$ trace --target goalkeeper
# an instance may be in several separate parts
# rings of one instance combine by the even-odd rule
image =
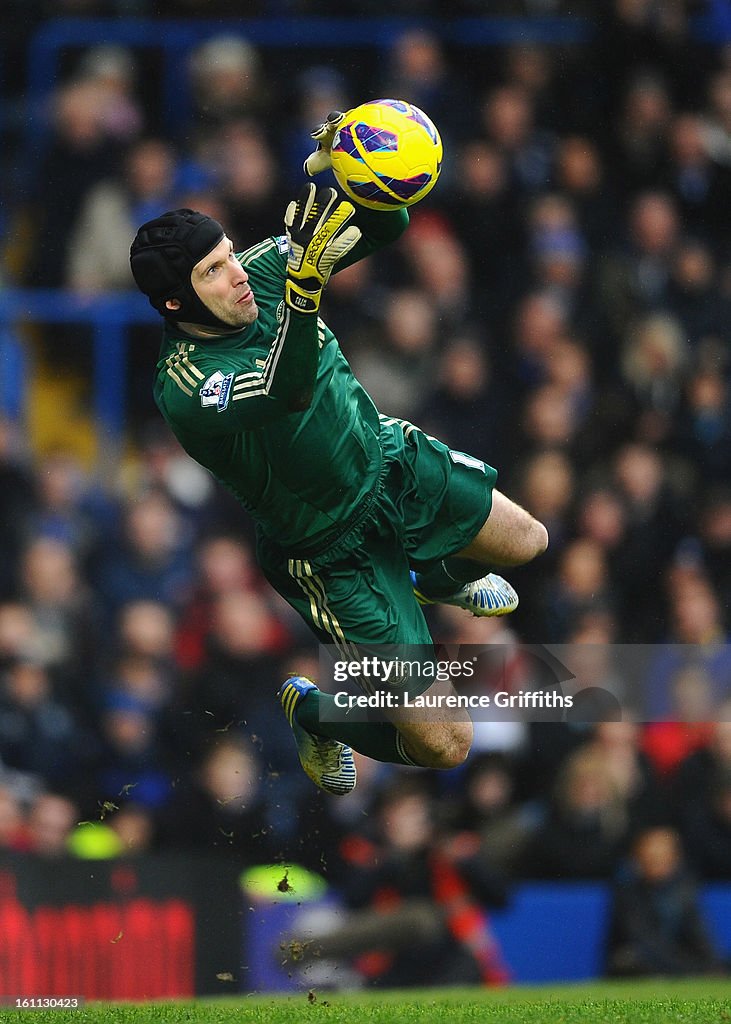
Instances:
[[[184,449],[229,489],[254,518],[257,529],[257,558],[268,581],[302,616],[321,642],[335,646],[346,659],[367,645],[431,645],[421,604],[439,601],[463,607],[480,616],[512,612],[519,599],[508,583],[487,569],[524,563],[547,548],[545,527],[495,489],[496,471],[477,459],[452,450],[406,421],[381,415],[353,375],[335,337],[318,315],[322,292],[330,275],[395,240],[409,224],[406,209],[376,213],[340,200],[335,190],[307,183],[285,212],[285,235],[269,237],[239,254],[218,221],[187,209],[171,211],[141,226],[131,247],[131,268],[137,284],[166,321],[154,388],[156,403]],[[278,695],[293,730],[304,771],[322,788],[334,794],[348,793],[356,784],[353,748],[377,760],[449,769],[463,762],[471,744],[472,725],[467,714],[442,722],[395,719],[373,722],[333,721],[333,697],[302,677],[285,681]],[[319,144],[304,166],[309,175],[330,166],[329,148],[341,115],[334,114],[312,134]],[[449,684],[433,684],[434,693],[453,692]]]

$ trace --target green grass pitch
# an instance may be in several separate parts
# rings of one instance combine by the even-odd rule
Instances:
[[[14,1010],[6,1006],[0,1012],[0,1021],[40,1024],[177,1024],[443,1024],[477,1024],[670,1024],[729,1024],[731,1020],[731,979],[714,978],[683,981],[658,980],[629,983],[594,983],[583,985],[539,988],[415,990],[407,992],[333,993],[312,991],[288,996],[257,996],[175,1003],[125,1004],[89,1003],[76,1010]]]

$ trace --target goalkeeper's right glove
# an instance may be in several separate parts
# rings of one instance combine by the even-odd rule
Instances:
[[[338,128],[345,116],[343,112],[333,111],[328,114],[326,121],[319,125],[310,133],[312,138],[318,143],[316,150],[305,159],[304,166],[305,175],[312,176],[332,167],[331,150],[334,137]]]
[[[361,230],[354,225],[346,226],[355,213],[355,207],[348,201],[339,201],[335,188],[323,188],[318,191],[313,183],[306,183],[296,201],[289,202],[284,218],[288,245],[287,277],[285,287],[285,301],[292,309],[305,313],[318,313],[321,293],[335,265],[361,238]]]

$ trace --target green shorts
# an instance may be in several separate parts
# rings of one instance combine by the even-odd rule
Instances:
[[[357,649],[371,645],[432,645],[424,614],[413,593],[409,572],[462,550],[477,535],[490,511],[498,471],[476,459],[453,450],[408,422],[381,417],[381,439],[384,461],[379,491],[363,518],[334,546],[311,557],[294,557],[261,536],[257,546],[257,558],[268,581],[301,615],[322,643],[336,646],[343,656],[354,657]]]

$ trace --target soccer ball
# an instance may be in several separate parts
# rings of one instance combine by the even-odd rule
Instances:
[[[424,198],[434,186],[440,173],[443,149],[439,133],[432,121],[417,107],[405,101],[389,99],[367,101],[347,112],[334,137],[331,151],[333,172],[339,185],[355,203],[375,210],[390,210],[414,204]]]

